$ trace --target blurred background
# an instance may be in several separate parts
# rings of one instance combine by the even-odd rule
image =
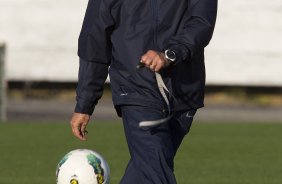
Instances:
[[[88,0],[0,0],[0,91],[1,95],[0,102],[1,111],[0,132],[0,183],[6,184],[15,183],[51,183],[55,181],[53,174],[56,163],[62,155],[71,149],[82,147],[94,148],[102,152],[112,165],[113,179],[116,184],[123,171],[115,168],[125,167],[128,156],[125,143],[118,147],[100,144],[105,141],[100,137],[106,137],[108,142],[113,139],[124,141],[121,125],[116,123],[122,121],[116,116],[111,100],[110,84],[106,82],[104,96],[100,101],[93,115],[93,121],[97,122],[97,130],[93,140],[87,143],[80,143],[72,137],[68,125],[71,116],[75,105],[75,90],[78,70],[77,41]],[[282,147],[280,143],[282,126],[282,0],[219,0],[218,18],[213,38],[206,50],[206,65],[207,79],[205,108],[199,110],[196,117],[194,128],[191,134],[191,142],[184,142],[185,146],[182,151],[188,149],[190,157],[185,158],[185,152],[181,152],[176,162],[180,169],[175,171],[180,181],[185,184],[187,180],[184,176],[188,166],[189,179],[190,183],[225,183],[223,184],[254,183],[281,183]],[[14,168],[32,168],[24,172]],[[122,152],[119,156],[111,154],[118,150]],[[23,161],[21,154],[25,154],[28,158]],[[38,172],[36,177],[30,174],[34,171]],[[52,163],[47,169],[46,162]],[[104,133],[106,128],[111,135]],[[13,161],[14,157],[22,161]],[[38,150],[43,156],[38,156]],[[50,134],[47,130],[53,130]]]
[[[41,120],[59,118],[66,121],[73,111],[78,68],[77,41],[87,3],[87,0],[60,0],[56,1],[38,0],[0,0],[0,42],[6,46],[5,57],[2,56],[4,64],[1,68],[7,92],[6,107],[8,120],[34,119]],[[219,1],[219,7],[218,18],[214,36],[206,51],[207,88],[206,107],[198,113],[198,120],[217,121],[223,120],[262,121],[268,120],[282,121],[282,71],[282,38],[281,34],[282,24],[282,9],[281,0],[274,0],[267,2],[262,0],[256,1],[230,0],[232,1]],[[100,102],[94,115],[99,119],[107,119],[116,118],[114,110],[111,103],[109,85],[106,83],[106,94]]]

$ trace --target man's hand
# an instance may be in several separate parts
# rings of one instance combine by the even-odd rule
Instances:
[[[86,127],[90,119],[90,116],[87,114],[75,113],[74,112],[70,123],[71,125],[72,131],[75,136],[81,140],[85,141],[86,140],[86,136],[87,130],[86,132]]]
[[[164,53],[159,52],[151,50],[149,50],[148,52],[141,57],[141,63],[145,64],[145,66],[149,68],[153,71],[158,72],[163,68],[168,66],[169,64],[169,63],[165,57]]]

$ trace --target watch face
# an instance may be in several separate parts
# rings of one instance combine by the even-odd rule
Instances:
[[[168,50],[167,49],[166,55],[168,59],[172,61],[176,60],[176,55],[174,51]]]

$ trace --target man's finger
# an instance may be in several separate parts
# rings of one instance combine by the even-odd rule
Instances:
[[[158,72],[163,68],[165,67],[165,61],[160,58],[160,61],[155,68],[155,71]]]
[[[84,138],[80,127],[78,127],[74,129],[75,135],[75,136],[81,140],[84,140],[82,141],[86,140],[85,137]]]
[[[154,57],[155,56],[151,54],[153,53],[149,53],[151,52],[149,51],[141,57],[141,62],[144,63],[148,68],[150,66],[153,61]]]
[[[145,62],[147,59],[148,58],[146,54],[141,57],[141,62],[145,64]]]
[[[149,67],[150,67],[150,69],[154,71],[157,65],[157,64],[154,60]]]
[[[144,61],[142,62],[147,66],[145,67],[150,67],[150,65],[151,65],[153,60],[149,58]]]
[[[86,140],[86,133],[87,135],[86,131],[87,133],[86,129],[87,123],[82,123],[81,129],[81,133],[84,139],[85,138]]]
[[[78,125],[81,123],[72,123],[72,131],[74,135],[75,136],[81,140],[86,140],[83,136],[81,130],[81,126]]]
[[[158,66],[159,64],[160,66],[160,61],[161,63],[160,58],[160,56],[159,58],[157,54],[153,59],[152,64],[151,62],[150,69],[153,71],[155,71]]]
[[[156,66],[154,71],[157,72],[159,72],[162,67],[163,66],[159,64],[159,65]]]

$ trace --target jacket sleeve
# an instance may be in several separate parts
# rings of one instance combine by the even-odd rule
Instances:
[[[201,50],[206,47],[211,39],[213,32],[216,20],[217,10],[217,0],[190,0],[182,21],[182,25],[181,29],[177,34],[170,38],[166,44],[165,49],[170,49],[175,51],[177,55],[179,61],[183,61],[190,60],[194,53],[199,49]]]
[[[93,113],[95,106],[98,102],[102,95],[105,81],[107,77],[108,71],[108,66],[104,64],[86,61],[80,59],[79,74],[78,79],[78,83],[76,91],[77,95],[76,98],[77,104],[76,102],[75,112],[80,113],[91,115]]]
[[[107,2],[106,0],[89,0],[81,31],[78,42],[78,56],[86,61],[105,64],[108,65],[110,64],[112,47],[110,39],[110,34],[112,33],[114,26],[114,20],[112,16],[110,11],[111,7]]]
[[[78,55],[80,58],[78,79],[78,83],[76,91],[76,99],[77,103],[74,111],[78,113],[89,114],[90,116],[93,112],[95,107],[102,95],[105,81],[107,77],[108,73],[108,68],[110,64],[112,47],[110,39],[110,35],[112,31],[114,26],[114,22],[110,12],[110,6],[106,4],[106,0],[89,0],[81,32],[79,37],[78,46]]]

